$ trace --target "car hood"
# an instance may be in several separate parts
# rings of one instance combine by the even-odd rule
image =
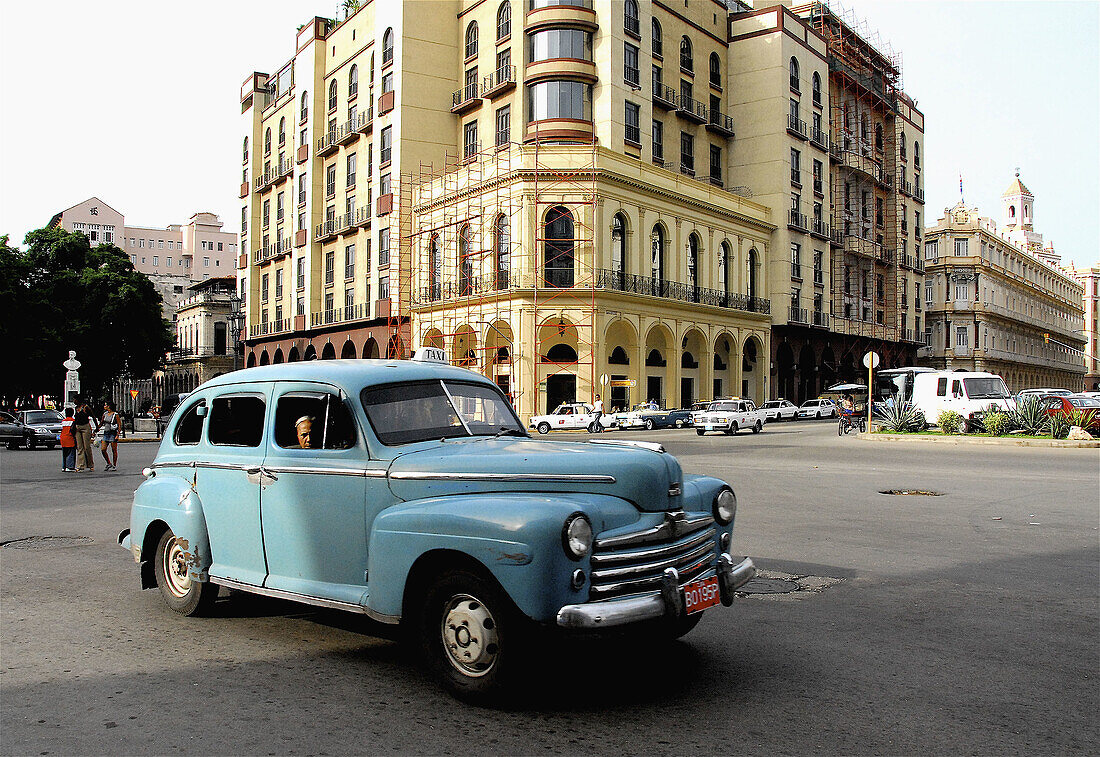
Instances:
[[[388,472],[391,491],[402,500],[481,492],[585,492],[616,496],[629,501],[643,511],[661,511],[681,508],[683,474],[678,461],[669,454],[626,442],[559,442],[510,437],[435,442],[400,455],[391,462]]]

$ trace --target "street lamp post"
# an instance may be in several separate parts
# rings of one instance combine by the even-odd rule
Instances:
[[[234,360],[234,371],[239,368],[238,361],[239,354],[238,349],[239,342],[245,319],[244,313],[240,310],[241,300],[239,297],[235,296],[230,299],[231,310],[227,318],[227,322],[229,334]]]

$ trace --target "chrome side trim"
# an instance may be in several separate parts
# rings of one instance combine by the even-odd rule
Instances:
[[[265,470],[277,473],[328,475],[336,475],[375,478],[383,478],[387,475],[385,470],[373,470],[327,467],[285,466],[265,466]]]
[[[586,442],[590,444],[597,444],[630,447],[644,449],[658,453],[666,453],[665,448],[659,443],[637,440],[597,439],[591,439]]]
[[[265,596],[334,609],[363,614],[377,621],[388,624],[396,624],[400,622],[400,617],[379,613],[363,605],[334,600],[245,583],[228,578],[211,575],[210,582],[229,588]]]
[[[516,482],[567,483],[603,483],[612,484],[616,483],[616,477],[608,475],[569,474],[515,474],[493,473],[454,473],[415,471],[399,471],[390,474],[390,478],[397,480],[426,480],[459,481]]]

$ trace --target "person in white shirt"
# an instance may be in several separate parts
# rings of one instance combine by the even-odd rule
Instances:
[[[602,424],[600,424],[600,420],[603,414],[603,405],[602,400],[599,394],[596,394],[593,406],[593,411],[595,415],[594,423],[596,426],[597,430],[602,430]]]

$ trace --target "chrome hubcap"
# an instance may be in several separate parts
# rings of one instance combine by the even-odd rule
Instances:
[[[191,582],[189,578],[185,552],[181,547],[177,539],[174,537],[166,542],[163,562],[164,568],[163,572],[167,588],[175,597],[182,598],[187,594],[190,588]]]
[[[483,677],[493,668],[499,655],[499,639],[496,622],[486,606],[473,596],[462,594],[451,597],[444,608],[441,632],[443,645],[448,662],[466,677]]]

